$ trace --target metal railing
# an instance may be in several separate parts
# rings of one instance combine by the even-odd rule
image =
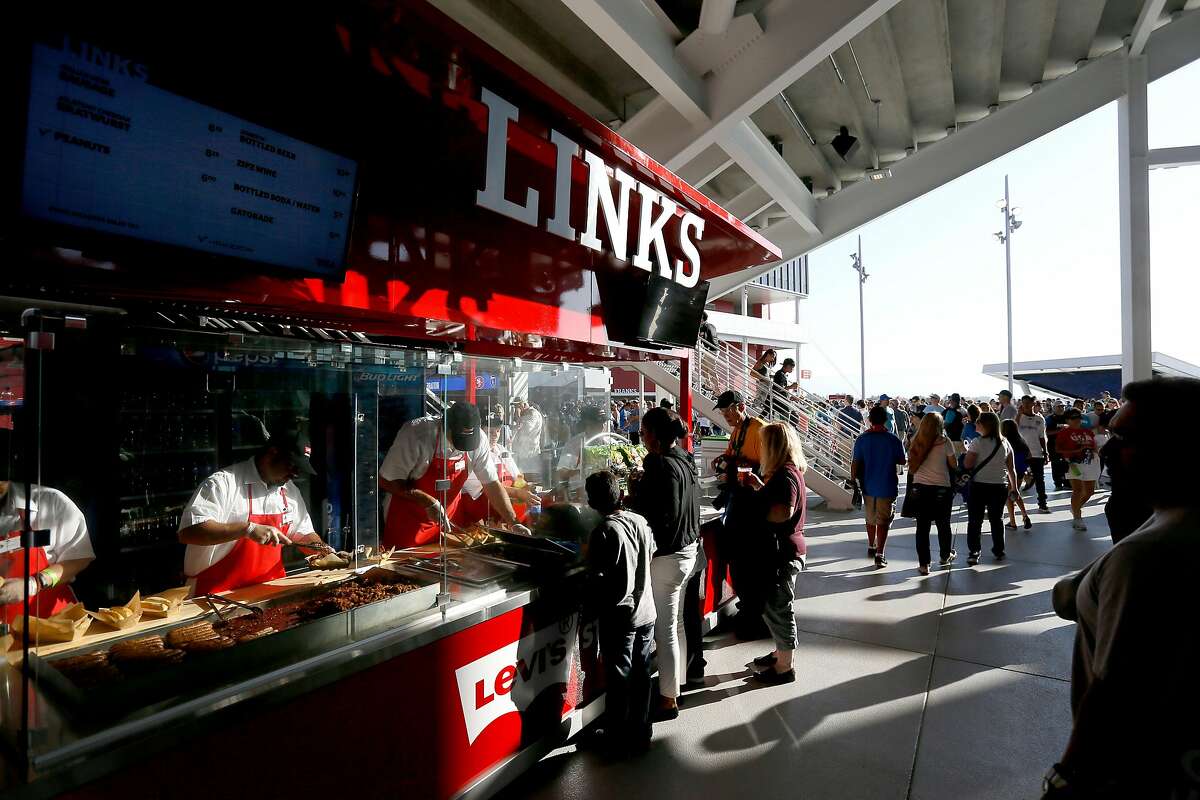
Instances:
[[[712,344],[702,339],[696,349],[696,368],[691,371],[691,389],[713,400],[723,391],[736,390],[746,398],[748,407],[754,414],[766,420],[787,422],[799,432],[811,465],[830,478],[844,480],[850,477],[853,443],[859,432],[856,425],[853,430],[839,422],[838,411],[830,407],[826,400],[801,388],[782,389],[768,377],[755,373],[744,351],[723,341]]]

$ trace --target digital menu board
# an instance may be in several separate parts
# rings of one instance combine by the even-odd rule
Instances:
[[[83,43],[65,39],[61,48],[34,44],[21,204],[27,218],[321,274],[340,273],[348,244],[357,162],[154,86],[149,68]]]

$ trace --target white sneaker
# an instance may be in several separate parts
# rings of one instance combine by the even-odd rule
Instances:
[[[1086,531],[1086,526],[1082,520],[1077,518],[1072,521],[1072,528],[1077,531]]]

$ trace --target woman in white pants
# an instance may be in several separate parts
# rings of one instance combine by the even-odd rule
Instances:
[[[642,439],[649,452],[643,462],[643,474],[635,482],[629,507],[647,518],[655,537],[656,551],[651,564],[652,591],[658,615],[654,626],[659,676],[660,701],[650,717],[656,722],[678,717],[678,696],[684,679],[683,630],[684,588],[694,568],[698,553],[700,495],[692,456],[676,444],[690,433],[675,411],[659,407],[647,412],[642,419]]]

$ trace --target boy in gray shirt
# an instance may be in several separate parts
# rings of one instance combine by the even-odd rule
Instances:
[[[596,611],[600,627],[599,641],[606,677],[606,700],[603,730],[598,736],[606,750],[625,752],[644,752],[650,744],[651,654],[656,613],[650,583],[650,564],[655,548],[653,533],[644,517],[621,508],[619,484],[615,475],[606,471],[588,475],[585,484],[589,505],[603,516],[602,521],[591,534],[587,548],[587,561],[591,572],[590,605]]]

